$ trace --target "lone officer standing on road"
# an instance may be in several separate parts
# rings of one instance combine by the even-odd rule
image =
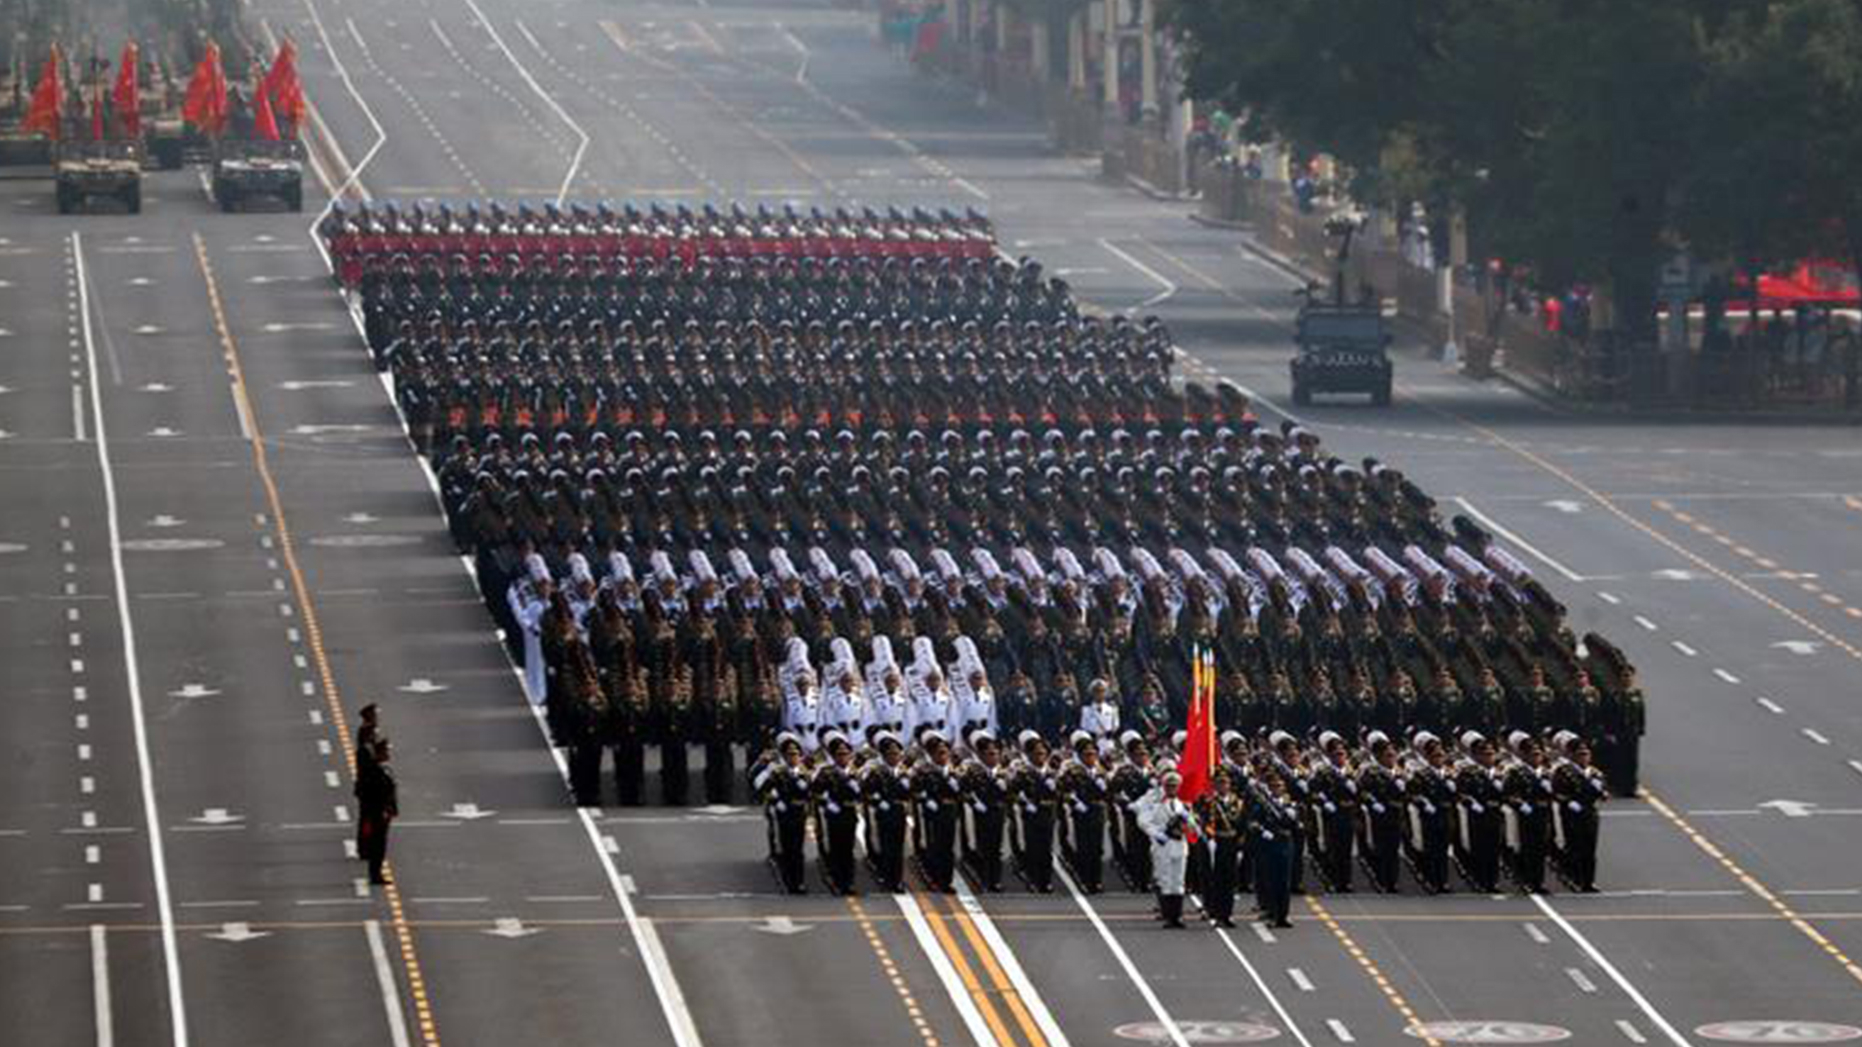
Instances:
[[[398,786],[390,766],[391,746],[386,737],[377,737],[371,747],[371,757],[366,762],[358,759],[358,776],[354,789],[359,808],[359,855],[368,862],[370,884],[384,885],[390,882],[384,874],[389,829],[393,819],[398,816]]]
[[[1194,815],[1177,795],[1182,779],[1174,769],[1164,774],[1153,791],[1145,797],[1141,807],[1140,826],[1150,840],[1153,869],[1159,903],[1159,913],[1166,928],[1182,928],[1186,868],[1191,840],[1197,833]]]
[[[354,741],[354,779],[359,790],[362,781],[371,771],[375,762],[375,750],[381,738],[377,704],[369,703],[359,710],[359,722]],[[364,832],[368,823],[358,818],[356,832],[357,858],[366,860]]]

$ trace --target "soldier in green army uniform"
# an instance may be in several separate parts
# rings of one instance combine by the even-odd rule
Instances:
[[[1203,909],[1216,928],[1232,928],[1235,899],[1241,873],[1242,856],[1249,831],[1247,804],[1241,795],[1236,793],[1232,770],[1224,765],[1214,772],[1211,790],[1196,803],[1196,818],[1209,840],[1210,856],[1209,871],[1202,895]]]

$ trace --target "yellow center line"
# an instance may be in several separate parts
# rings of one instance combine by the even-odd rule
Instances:
[[[878,935],[875,923],[857,897],[847,896],[845,902],[873,952],[880,962],[882,970],[898,995],[922,1040],[925,1047],[939,1047],[939,1040],[924,1017],[914,995],[901,976],[888,948]]]
[[[1047,1041],[998,961],[993,951],[982,937],[973,920],[954,899],[946,899],[952,915],[989,974],[998,991],[1002,995],[1030,1044],[1034,1047],[1047,1047]]]
[[[328,722],[335,732],[352,780],[355,770],[351,736],[313,602],[299,564],[279,491],[268,462],[265,442],[221,296],[203,238],[197,231],[193,236],[197,260],[207,290],[209,302],[235,393],[250,429],[253,460],[264,489],[281,559],[291,580],[304,631],[322,683]],[[397,878],[392,875],[392,864],[384,864],[390,881],[385,892],[420,1035],[426,1047],[439,1047],[440,1042],[411,929],[405,914]]]
[[[994,994],[985,988],[974,972],[964,953],[947,928],[937,905],[931,904],[926,896],[914,889],[913,894],[920,902],[920,907],[933,933],[949,958],[997,1041],[1003,1047],[1012,1047],[1016,1042],[995,1006]]]
[[[1386,1000],[1407,1022],[1407,1028],[1414,1031],[1414,1035],[1430,1047],[1441,1047],[1441,1041],[1422,1032],[1423,1022],[1404,996],[1316,896],[1308,893],[1305,898],[1308,908],[1327,928],[1380,991]]]
[[[1708,572],[1857,660],[1862,662],[1862,650],[1686,547],[1622,508],[1613,500],[1567,470],[1498,433],[1424,400],[1416,401],[1428,410],[1467,428],[1573,487],[1611,514],[1699,568]],[[1855,979],[1862,982],[1862,970],[1805,920],[1787,908],[1772,891],[1739,866],[1662,801],[1643,790],[1650,803],[1703,850],[1727,868],[1750,891],[1773,906],[1805,936],[1834,959]]]

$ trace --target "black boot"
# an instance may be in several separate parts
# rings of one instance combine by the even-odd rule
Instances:
[[[1167,928],[1183,928],[1182,915],[1184,903],[1184,896],[1179,894],[1161,896],[1162,917],[1164,921],[1163,926]]]

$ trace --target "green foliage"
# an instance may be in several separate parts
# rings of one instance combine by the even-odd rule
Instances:
[[[1354,169],[1356,188],[1383,205],[1454,202],[1465,210],[1483,251],[1532,265],[1550,283],[1585,280],[1609,285],[1635,335],[1651,314],[1654,277],[1662,261],[1679,247],[1750,269],[1820,252],[1854,256],[1862,245],[1862,181],[1854,173],[1862,156],[1862,0],[1362,0],[1167,0],[1166,20],[1187,42],[1189,91],[1249,115],[1253,129],[1284,139],[1297,151],[1329,151]]]

